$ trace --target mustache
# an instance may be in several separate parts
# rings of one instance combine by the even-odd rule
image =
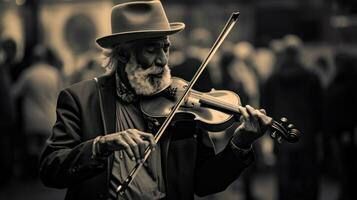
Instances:
[[[125,68],[130,84],[133,88],[137,94],[146,96],[151,95],[159,91],[163,88],[170,84],[171,77],[169,65],[159,66],[154,63],[147,68],[142,66],[136,61],[135,57],[131,57],[130,61],[127,64]]]
[[[163,67],[158,67],[157,65],[153,64],[153,65],[146,69],[142,71],[143,75],[147,75],[145,76],[152,75],[158,75],[163,73],[164,71],[168,67],[167,65]]]

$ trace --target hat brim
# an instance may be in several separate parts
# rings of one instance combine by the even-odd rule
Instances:
[[[170,29],[166,30],[152,30],[138,31],[134,31],[118,33],[102,37],[97,39],[96,41],[98,45],[104,48],[109,48],[113,47],[113,45],[119,44],[131,41],[138,39],[152,38],[170,35],[174,34],[178,32],[179,32],[185,28],[185,24],[180,22],[172,22],[174,23],[170,23]]]

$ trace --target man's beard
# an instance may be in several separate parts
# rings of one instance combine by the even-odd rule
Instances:
[[[155,94],[170,85],[171,81],[171,76],[169,67],[166,65],[163,67],[159,67],[154,64],[147,69],[143,69],[141,65],[137,61],[135,56],[131,55],[129,61],[126,65],[125,69],[129,82],[129,83],[138,95],[149,96]]]

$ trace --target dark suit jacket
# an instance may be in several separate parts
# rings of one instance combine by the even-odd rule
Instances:
[[[85,81],[74,85],[62,91],[58,97],[57,110],[57,120],[51,136],[46,145],[40,160],[40,175],[43,182],[47,187],[62,188],[67,188],[66,199],[107,199],[107,186],[109,178],[112,156],[105,163],[91,159],[93,139],[98,136],[105,134],[102,115],[104,115],[107,133],[115,133],[115,103],[116,99],[115,92],[115,80],[111,74],[99,78],[99,87],[101,91],[103,106],[102,114],[99,103],[98,89],[94,80]],[[220,153],[215,156],[214,149],[203,143],[206,133],[194,127],[193,123],[188,122],[183,125],[168,130],[161,142],[162,154],[162,166],[166,187],[166,194],[168,199],[193,199],[194,194],[202,196],[222,191],[239,176],[247,164],[233,152],[229,145]]]

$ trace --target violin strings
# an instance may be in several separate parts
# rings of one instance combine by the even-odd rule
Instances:
[[[206,99],[217,104],[220,104],[224,106],[224,107],[231,108],[231,109],[228,109],[232,111],[235,110],[235,111],[239,112],[238,110],[238,106],[233,104],[230,104],[224,101],[219,100],[215,99],[217,98],[211,97],[210,96],[203,93],[197,92],[199,91],[195,91],[191,94],[198,96],[198,95],[202,96]],[[232,108],[233,110],[231,110]]]

